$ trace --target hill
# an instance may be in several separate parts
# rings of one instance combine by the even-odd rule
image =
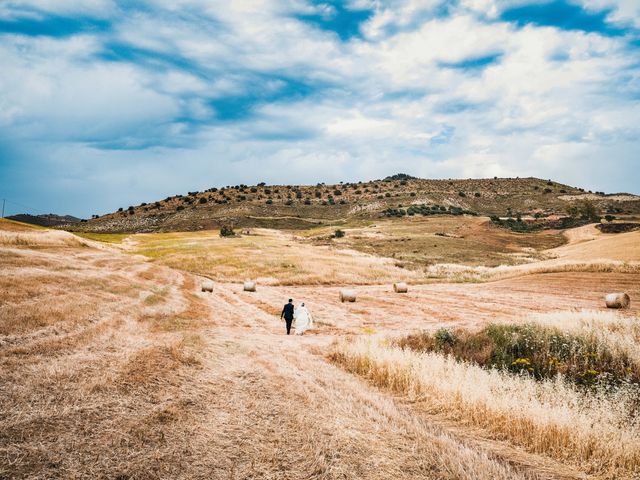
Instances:
[[[48,227],[52,227],[82,222],[81,219],[70,215],[65,215],[63,216],[51,213],[49,214],[34,215],[28,214],[19,214],[7,217],[8,219],[24,223]]]
[[[121,208],[116,212],[101,216],[73,226],[69,230],[109,233],[131,233],[206,230],[229,224],[237,228],[256,227],[301,229],[349,221],[404,215],[458,215],[463,214],[509,216],[525,215],[547,216],[565,213],[568,206],[583,199],[589,199],[600,211],[617,215],[640,213],[640,197],[626,194],[606,195],[601,192],[594,193],[553,181],[534,178],[509,178],[446,180],[417,179],[404,174],[398,174],[381,180],[353,183],[305,185],[267,185],[263,183],[254,186],[240,185],[215,188],[167,197],[163,200]]]

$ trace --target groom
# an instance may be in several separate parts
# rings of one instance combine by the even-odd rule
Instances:
[[[281,314],[281,319],[284,317],[286,323],[286,327],[287,335],[289,335],[294,317],[294,309],[293,300],[289,299],[288,303],[285,305]]]

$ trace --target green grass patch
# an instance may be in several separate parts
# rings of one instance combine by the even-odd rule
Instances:
[[[120,244],[128,237],[132,234],[116,234],[104,233],[82,232],[72,232],[76,235],[83,238],[91,240],[114,244]]]
[[[433,333],[425,332],[407,336],[397,341],[398,346],[421,352],[432,351],[450,355],[460,361],[468,361],[487,368],[494,368],[518,374],[529,375],[539,380],[561,376],[577,384],[585,386],[603,385],[640,384],[640,372],[623,352],[616,352],[593,336],[571,334],[555,328],[541,326],[536,324],[512,325],[491,324],[479,331],[441,329]]]
[[[169,292],[169,287],[165,287],[153,292],[144,299],[144,303],[149,306],[153,306],[165,301],[166,298]]]

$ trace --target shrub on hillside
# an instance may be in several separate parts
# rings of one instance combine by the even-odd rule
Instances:
[[[336,238],[342,238],[345,236],[345,232],[343,230],[339,229],[337,229],[336,231],[335,229],[334,236]]]
[[[449,207],[449,209],[443,206],[434,205],[430,206],[425,204],[417,205],[410,205],[405,211],[402,204],[398,204],[398,208],[388,208],[382,212],[383,215],[389,217],[400,217],[406,215],[412,216],[417,215],[421,215],[425,216],[446,214],[451,215],[468,215],[477,216],[478,213],[470,210],[466,210],[459,207]]]
[[[409,180],[416,179],[416,177],[403,173],[398,173],[384,178],[383,181],[404,180]]]
[[[232,227],[228,225],[223,225],[220,230],[220,237],[232,237],[236,235]]]

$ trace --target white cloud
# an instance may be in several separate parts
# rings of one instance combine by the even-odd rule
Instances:
[[[115,4],[112,0],[92,0],[88,2],[84,0],[3,0],[0,4],[0,19],[35,18],[42,18],[45,14],[64,15],[73,15],[78,14],[103,18],[113,14],[118,10]]]
[[[110,2],[98,2],[85,9],[83,3],[70,1],[39,4],[13,1],[0,6],[0,17],[18,12],[21,6],[61,15],[82,14],[108,18],[115,26],[109,31],[84,33],[61,38],[0,35],[0,52],[4,67],[0,73],[0,121],[6,136],[25,146],[31,145],[45,164],[62,165],[74,157],[73,175],[113,192],[107,181],[132,187],[139,201],[216,184],[258,181],[332,181],[382,177],[397,170],[435,177],[508,175],[554,177],[572,183],[587,182],[581,162],[629,165],[634,161],[630,151],[640,150],[640,72],[624,38],[532,26],[521,28],[494,20],[506,3],[489,0],[462,0],[449,17],[430,14],[439,2],[404,2],[377,4],[375,14],[363,27],[364,37],[341,42],[337,36],[294,19],[293,14],[313,12],[315,8],[302,1],[231,2],[221,7],[202,0],[152,1],[144,12],[117,13]],[[246,96],[250,113],[224,122],[214,102]],[[617,172],[607,184],[629,189],[640,183],[638,167],[632,175]],[[453,68],[454,64],[500,53],[497,61],[480,68]],[[622,0],[616,3],[615,15],[637,21],[637,10]],[[103,53],[109,45],[121,48],[122,60],[107,60]],[[589,0],[588,8],[601,9],[606,0]],[[103,210],[121,207],[105,197]],[[126,146],[139,150],[116,150]]]

